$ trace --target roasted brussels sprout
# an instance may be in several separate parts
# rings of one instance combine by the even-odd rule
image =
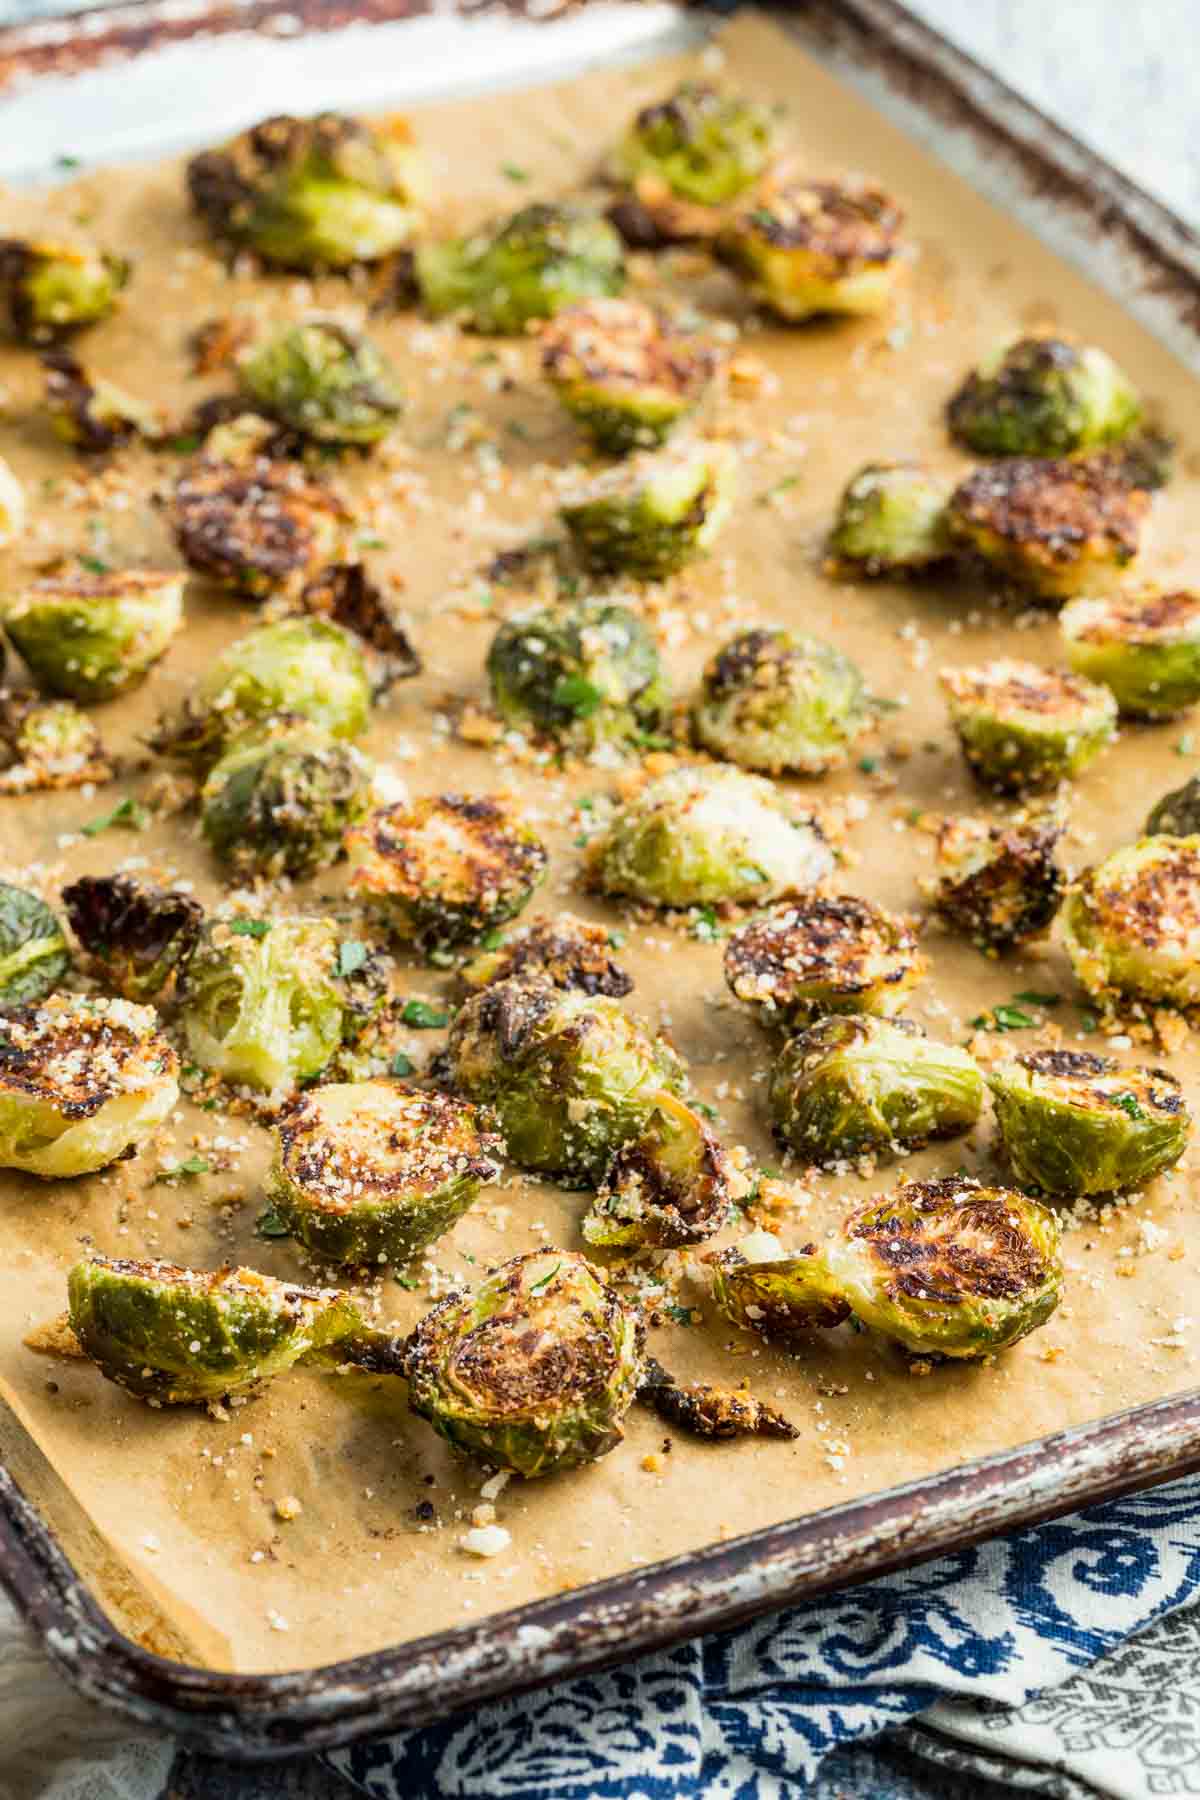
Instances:
[[[374,812],[346,833],[345,845],[350,860],[352,893],[370,904],[394,939],[418,943],[428,952],[475,940],[520,912],[546,873],[548,858],[544,844],[508,801],[492,796],[442,794],[396,804]]]
[[[200,795],[202,831],[215,854],[239,874],[304,876],[331,865],[341,853],[344,832],[367,813],[373,773],[371,762],[350,743],[295,715],[279,715],[254,725],[234,740],[207,776]]]
[[[112,777],[113,769],[94,724],[72,701],[46,700],[29,693],[0,689],[0,794],[52,790],[104,783]]]
[[[155,1406],[209,1402],[246,1390],[290,1368],[301,1359],[350,1335],[362,1324],[356,1306],[339,1290],[309,1288],[281,1281],[251,1269],[225,1267],[212,1272],[194,1270],[159,1260],[114,1259],[94,1254],[73,1266],[68,1277],[69,1320],[82,1349],[110,1380]]]
[[[487,669],[494,705],[508,725],[541,734],[585,752],[602,743],[618,743],[654,729],[661,721],[667,697],[654,636],[648,627],[624,605],[593,599],[568,607],[536,609],[509,619],[499,627],[488,654]]]
[[[1097,597],[1081,596],[1070,602],[1059,616],[1068,662],[1075,673],[1104,684],[1114,693],[1121,715],[1147,719],[1170,718],[1200,701],[1200,595],[1152,590]]]
[[[665,579],[712,545],[732,511],[736,486],[736,460],[728,446],[697,440],[638,455],[592,479],[586,487],[565,499],[559,510],[578,555],[590,570],[649,581]]]
[[[415,253],[415,275],[425,309],[434,316],[453,314],[477,331],[494,334],[518,334],[533,320],[550,318],[572,303],[620,293],[625,277],[622,245],[616,230],[598,214],[574,205],[536,203],[456,241],[419,246]]]
[[[1118,705],[1109,690],[1078,675],[1059,673],[1018,659],[1002,659],[983,665],[945,669],[938,675],[963,752],[974,775],[985,786],[1004,793],[1025,794],[1044,792],[1081,772],[1115,737]]]
[[[277,593],[295,598],[343,555],[348,547],[349,515],[344,504],[329,486],[298,463],[266,455],[250,438],[238,446],[218,438],[192,459],[177,482],[170,511],[175,540],[188,565],[236,594],[255,600]]]
[[[289,268],[343,267],[380,260],[407,246],[419,222],[425,197],[424,168],[408,122],[398,114],[372,126],[332,112],[306,120],[282,115],[266,119],[217,150],[196,155],[187,166],[187,182],[193,206],[215,233],[251,248],[267,262]]]
[[[615,1447],[623,1437],[623,1421],[641,1383],[643,1328],[640,1319],[603,1280],[600,1272],[582,1256],[558,1250],[537,1250],[511,1259],[487,1278],[473,1294],[450,1296],[428,1312],[409,1339],[409,1403],[457,1450],[480,1457],[496,1467],[532,1478],[589,1463]]]
[[[930,1041],[911,1020],[830,1016],[788,1041],[772,1071],[768,1102],[777,1138],[808,1163],[841,1163],[865,1154],[909,1150],[935,1139],[959,1136],[976,1126],[984,1103],[983,1077],[970,1055],[963,1049]]]
[[[341,626],[359,640],[366,655],[372,693],[378,699],[399,681],[411,679],[420,673],[423,665],[409,638],[406,630],[382,592],[359,563],[333,564],[302,591],[303,611]]]
[[[1128,1001],[1184,1007],[1200,1004],[1200,836],[1174,837],[1154,836],[1122,848],[1080,874],[1069,889],[1062,916],[1064,944],[1078,979],[1087,991],[1103,1001]]]
[[[0,1035],[0,1166],[47,1178],[68,1178],[92,1173],[141,1148],[171,1111],[178,1098],[178,1056],[158,1031],[155,1011],[120,1000],[95,999],[60,993],[7,1015]]]
[[[448,1060],[454,1086],[463,1097],[491,1108],[514,1163],[574,1186],[597,1186],[620,1147],[644,1126],[664,1089],[679,1093],[685,1083],[678,1057],[663,1041],[654,1039],[612,999],[560,991],[542,979],[511,979],[492,985],[471,998],[457,1014],[449,1035]]]
[[[96,979],[119,996],[138,1002],[154,1002],[169,984],[177,982],[199,940],[205,914],[199,902],[183,891],[165,889],[125,874],[82,877],[63,889],[62,898],[72,930]]]
[[[499,1142],[482,1131],[474,1107],[443,1093],[429,1093],[382,1079],[361,1082],[326,1084],[293,1101],[275,1127],[275,1154],[267,1189],[269,1203],[280,1220],[306,1248],[325,1260],[342,1264],[402,1263],[446,1232],[471,1205],[482,1185],[496,1180],[501,1169],[494,1153]]]
[[[162,719],[151,742],[154,748],[203,769],[209,768],[233,739],[250,724],[284,713],[302,716],[339,738],[353,738],[365,731],[370,717],[371,691],[368,669],[361,649],[351,635],[328,619],[290,616],[259,628],[236,641],[216,658],[176,716]]]
[[[1163,796],[1149,814],[1144,827],[1144,836],[1160,835],[1182,837],[1200,835],[1200,776],[1194,776],[1181,786]]]
[[[684,766],[653,779],[617,812],[606,834],[597,844],[594,876],[601,890],[669,908],[728,902],[767,901],[782,893],[806,890],[823,880],[833,869],[833,857],[817,824],[809,818],[792,818],[771,782],[733,768]]]
[[[183,1026],[192,1061],[229,1082],[281,1097],[299,1083],[321,1073],[343,1043],[357,1034],[385,997],[373,958],[349,975],[342,976],[338,927],[328,918],[286,917],[270,921],[255,919],[218,920],[210,923],[187,966],[183,994]]]
[[[52,429],[62,441],[86,454],[103,454],[134,438],[156,439],[163,433],[163,417],[158,411],[107,380],[90,374],[71,353],[60,350],[43,354],[46,407]]]
[[[581,1228],[585,1242],[594,1246],[672,1248],[699,1243],[714,1235],[728,1221],[733,1190],[730,1165],[722,1145],[697,1112],[666,1090],[659,1093],[647,1118],[617,1151]]]
[[[617,455],[663,443],[675,425],[696,407],[710,382],[716,362],[712,351],[672,328],[649,306],[639,301],[603,298],[567,307],[543,328],[540,337],[543,370],[566,410],[575,417],[600,448]]]
[[[774,135],[769,111],[744,96],[721,92],[705,84],[687,81],[668,98],[641,109],[613,153],[612,175],[638,192],[663,188],[685,200],[706,207],[718,207],[738,196],[764,172],[771,155]]]
[[[828,547],[835,566],[848,574],[875,576],[921,571],[948,558],[952,549],[947,520],[948,491],[921,463],[908,461],[868,463],[852,477],[842,494]]]
[[[397,375],[386,358],[369,339],[330,319],[316,319],[282,328],[249,351],[237,364],[238,381],[251,407],[321,444],[371,446],[386,436],[402,413],[403,396]]]
[[[1035,939],[1046,933],[1061,905],[1067,881],[1056,854],[1063,827],[1049,819],[1032,819],[999,826],[970,816],[945,819],[937,836],[936,878],[931,897],[934,910],[985,954],[1002,953]]]
[[[109,316],[130,276],[130,263],[101,249],[44,241],[0,239],[0,305],[12,334],[26,343],[48,343]]]
[[[823,182],[786,178],[735,214],[717,239],[718,254],[746,281],[752,296],[787,321],[798,322],[819,314],[875,314],[886,308],[902,267],[899,251],[903,211],[885,191],[868,181]]]
[[[963,1176],[905,1185],[852,1211],[824,1253],[834,1280],[842,1287],[856,1317],[917,1355],[972,1359],[1005,1349],[1047,1321],[1058,1303],[1063,1280],[1057,1219],[1039,1202],[1005,1188],[985,1187]]]
[[[950,497],[947,518],[951,538],[960,549],[973,551],[992,571],[1038,598],[1054,603],[1077,594],[1111,591],[1138,555],[1150,494],[1120,478],[1101,460],[1015,458],[983,467],[966,478]]]
[[[565,912],[554,916],[538,918],[503,935],[485,938],[484,947],[460,968],[459,977],[468,990],[477,991],[511,977],[540,977],[559,989],[620,998],[633,991],[634,981],[612,956],[614,940],[606,927],[589,923]]]
[[[695,739],[712,754],[747,768],[775,773],[787,770],[815,776],[845,763],[848,749],[874,722],[862,674],[853,662],[834,647],[808,635],[775,627],[745,630],[726,643],[708,662],[692,716]]]
[[[136,685],[166,650],[183,622],[183,577],[175,571],[127,570],[105,574],[76,574],[44,578],[0,595],[0,613],[6,631],[42,687],[82,702],[104,701]]]
[[[701,1260],[711,1270],[712,1292],[718,1308],[730,1322],[785,1342],[805,1339],[814,1328],[833,1328],[850,1316],[850,1306],[833,1283],[823,1259],[813,1244],[790,1253],[773,1233],[755,1229],[735,1247],[707,1253]]]
[[[1001,1142],[1014,1175],[1020,1183],[1052,1195],[1073,1196],[1115,1192],[1141,1187],[1181,1159],[1192,1126],[1189,1110],[1176,1078],[1162,1069],[1124,1066],[1113,1058],[1054,1048],[1021,1055],[992,1069],[988,1074]]]
[[[1038,457],[1060,456],[1110,443],[1127,435],[1139,421],[1141,408],[1135,389],[1111,357],[1096,346],[1079,346],[1051,336],[1029,336],[1003,345],[971,372],[947,406],[950,433],[969,449],[984,455]]]
[[[726,942],[724,961],[726,979],[734,995],[755,1007],[765,1023],[795,1030],[828,1014],[855,1013],[890,1015],[900,1010],[910,990],[920,982],[929,966],[910,928],[900,919],[860,897],[810,895],[777,906],[740,927]]]
[[[652,1357],[646,1358],[646,1371],[637,1399],[654,1410],[666,1422],[703,1440],[722,1442],[748,1436],[760,1436],[793,1441],[800,1433],[782,1413],[754,1397],[745,1387],[732,1389],[701,1382],[685,1383],[677,1381]]]
[[[23,487],[8,464],[0,458],[0,549],[6,548],[17,540],[24,532],[26,521],[26,505]]]
[[[59,986],[71,967],[71,954],[61,927],[53,911],[39,896],[8,882],[0,881],[0,1013],[38,1002]]]

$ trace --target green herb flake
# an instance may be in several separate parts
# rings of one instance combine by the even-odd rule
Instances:
[[[404,1052],[396,1052],[389,1063],[389,1074],[399,1077],[405,1077],[414,1073],[415,1065],[412,1059]]]
[[[690,1326],[694,1323],[691,1308],[674,1302],[666,1304],[663,1310],[675,1323],[685,1326]]]
[[[506,162],[501,165],[501,172],[508,181],[518,184],[522,184],[530,180],[529,171],[520,165],[510,162]]]
[[[176,453],[182,455],[192,454],[199,448],[202,440],[199,434],[192,433],[188,434],[182,434],[172,439],[170,448]]]
[[[111,566],[106,560],[94,555],[81,553],[77,555],[77,560],[82,567],[89,572],[98,575],[103,575],[110,572]]]
[[[798,485],[802,478],[800,474],[794,472],[785,476],[761,492],[757,498],[757,505],[766,506],[776,497],[792,489]]]
[[[177,1162],[160,1169],[154,1178],[154,1184],[173,1184],[210,1172],[211,1164],[207,1158],[198,1154],[192,1154]]]
[[[1130,1091],[1113,1096],[1114,1104],[1120,1108],[1129,1118],[1135,1121],[1144,1121],[1147,1115],[1135,1095]]]
[[[273,1208],[267,1208],[256,1220],[256,1230],[259,1236],[266,1238],[283,1238],[291,1235],[290,1229]]]
[[[1175,753],[1180,756],[1187,756],[1194,753],[1194,739],[1192,733],[1184,733],[1174,746]]]
[[[1052,1009],[1061,1003],[1062,996],[1053,992],[1042,992],[1035,990],[1026,990],[1014,994],[1012,998],[1013,1004],[1019,1006],[1030,1006],[1046,1009]]]
[[[419,1283],[417,1277],[396,1270],[393,1277],[396,1284],[407,1291],[414,1291],[418,1289]]]
[[[403,1023],[417,1029],[442,1029],[450,1022],[448,1013],[418,999],[410,999],[405,1002],[400,1016]]]
[[[530,1293],[538,1293],[549,1285],[559,1273],[562,1267],[561,1261],[547,1274],[531,1284]]]
[[[377,535],[367,533],[359,534],[356,541],[359,548],[369,550],[383,550],[388,548],[388,540]]]
[[[144,831],[149,821],[149,815],[145,807],[131,796],[126,796],[107,814],[80,827],[83,836],[93,837],[112,827],[117,827],[137,831]]]
[[[269,932],[271,928],[271,922],[266,920],[250,918],[237,918],[229,921],[229,930],[233,935],[249,937],[258,940],[264,938]]]
[[[695,909],[690,927],[690,935],[700,941],[705,942],[717,941],[722,935],[722,928],[714,908],[706,905]]]
[[[860,772],[868,775],[877,772],[880,766],[880,761],[878,757],[871,755],[865,755],[859,758],[857,765]]]
[[[577,674],[562,676],[553,688],[551,696],[552,703],[569,711],[581,719],[589,717],[597,711],[603,700],[602,692],[584,677]]]

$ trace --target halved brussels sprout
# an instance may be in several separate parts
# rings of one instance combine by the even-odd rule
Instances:
[[[1187,1145],[1192,1120],[1177,1078],[1162,1069],[1124,1066],[1115,1059],[1077,1051],[1052,1049],[1031,1052],[994,1067],[986,1077],[993,1096],[1001,1142],[1014,1174],[1021,1183],[1052,1195],[1073,1196],[1126,1191],[1143,1186],[1179,1160]]]
[[[449,1034],[448,1059],[455,1089],[464,1097],[492,1109],[513,1162],[573,1186],[596,1186],[621,1146],[644,1126],[664,1089],[679,1093],[686,1084],[679,1059],[663,1040],[654,1039],[611,998],[559,991],[541,978],[513,979],[491,985],[472,997],[458,1012]]]
[[[952,550],[947,521],[948,489],[918,461],[870,462],[853,476],[842,493],[828,547],[837,568],[856,575],[877,576],[923,570],[946,559]]]
[[[25,529],[27,512],[24,491],[19,480],[6,461],[0,458],[0,549],[8,547],[20,537]]]
[[[1041,599],[1054,602],[1079,594],[1111,591],[1137,557],[1151,498],[1148,492],[1125,481],[1102,460],[1021,458],[984,466],[967,477],[950,496],[947,518],[951,538],[961,549],[973,551],[991,570]]]
[[[771,155],[774,132],[769,111],[747,97],[721,91],[701,82],[685,82],[670,96],[639,111],[612,154],[612,174],[640,194],[648,181],[690,202],[707,207],[721,206],[743,192],[766,169]]]
[[[319,444],[371,446],[387,435],[403,411],[403,395],[396,372],[382,353],[368,338],[331,319],[317,319],[283,327],[252,349],[237,364],[237,379],[252,408],[280,421]]]
[[[1063,1281],[1059,1222],[1047,1208],[1022,1194],[957,1177],[905,1185],[852,1211],[823,1254],[858,1319],[920,1357],[975,1358],[1003,1350],[1046,1322],[1057,1306]]]
[[[823,880],[833,869],[833,857],[817,824],[811,818],[793,818],[771,782],[731,767],[683,766],[651,780],[617,812],[595,851],[594,878],[603,891],[670,908],[729,902],[767,901],[783,893],[806,890]]]
[[[370,125],[329,111],[308,120],[282,115],[261,122],[217,150],[204,152],[188,162],[187,179],[192,204],[215,233],[250,247],[267,262],[290,268],[343,267],[379,260],[407,247],[420,221],[426,187],[424,167],[408,121],[398,114]]]
[[[1161,835],[1175,837],[1186,837],[1200,834],[1200,776],[1194,776],[1185,783],[1162,797],[1148,815],[1143,831],[1144,836]]]
[[[170,512],[176,544],[189,566],[235,593],[255,600],[277,593],[296,597],[347,550],[350,519],[346,506],[331,488],[300,463],[269,456],[250,438],[241,446],[216,438],[190,462],[177,481]]]
[[[980,783],[1001,793],[1027,794],[1043,792],[1078,774],[1116,737],[1117,703],[1109,690],[1080,676],[1052,671],[1018,659],[1004,658],[987,664],[941,670],[939,678],[965,758]]]
[[[658,1094],[646,1119],[617,1151],[581,1228],[585,1242],[594,1246],[671,1248],[703,1242],[728,1222],[732,1196],[731,1170],[725,1150],[700,1115],[665,1089]]]
[[[715,362],[714,352],[669,325],[653,308],[639,301],[604,297],[565,308],[540,333],[543,370],[567,411],[576,418],[601,449],[617,454],[662,444],[676,424],[697,406],[712,378]]]
[[[558,510],[579,556],[589,569],[602,573],[622,573],[643,581],[662,580],[711,547],[732,511],[737,482],[736,459],[728,446],[697,440],[653,452],[644,452],[592,479],[586,487],[565,499]]]
[[[786,1044],[772,1071],[768,1098],[776,1137],[808,1163],[842,1163],[868,1153],[910,1150],[933,1140],[961,1135],[977,1125],[984,1100],[983,1077],[970,1055],[960,1047],[931,1042],[912,1021],[864,1016],[825,1017]]]
[[[814,1328],[833,1328],[850,1316],[850,1306],[830,1278],[829,1271],[814,1244],[790,1253],[773,1233],[755,1229],[735,1247],[707,1253],[701,1260],[711,1272],[713,1298],[724,1317],[734,1324],[784,1342],[804,1341]]]
[[[170,1113],[178,1098],[178,1056],[158,1030],[155,1011],[123,1000],[96,999],[60,993],[8,1015],[0,1032],[0,1166],[47,1178],[67,1178],[93,1173],[141,1147]]]
[[[631,992],[635,983],[611,955],[614,941],[607,928],[577,918],[566,912],[550,917],[538,918],[492,941],[490,935],[483,949],[460,967],[459,977],[468,990],[477,991],[511,977],[540,977],[559,989],[620,998]]]
[[[747,768],[775,773],[787,770],[815,776],[845,763],[848,748],[874,723],[863,677],[856,665],[836,648],[810,635],[776,627],[745,630],[726,643],[708,662],[692,715],[695,738],[710,753]]]
[[[752,296],[787,321],[798,322],[820,314],[876,314],[884,309],[893,293],[902,265],[899,253],[903,211],[883,189],[866,181],[826,182],[785,178],[731,218],[716,241],[719,255],[746,281]]]
[[[69,1320],[81,1347],[111,1381],[155,1406],[202,1403],[250,1389],[353,1333],[362,1323],[356,1306],[339,1290],[302,1287],[241,1267],[202,1272],[160,1260],[116,1259],[94,1254],[74,1265],[68,1277]]]
[[[426,310],[435,317],[453,314],[477,331],[494,334],[518,334],[533,320],[551,318],[571,303],[620,293],[625,279],[623,248],[616,230],[600,215],[576,205],[537,203],[454,241],[419,246],[414,259],[416,281]]]
[[[254,725],[233,741],[207,776],[200,795],[202,831],[215,854],[239,874],[305,876],[330,865],[341,855],[344,832],[366,814],[369,804],[373,769],[369,759],[351,744],[330,734],[321,726],[293,715],[279,715]]]
[[[487,1278],[473,1294],[450,1296],[428,1312],[408,1341],[409,1402],[456,1450],[481,1457],[496,1467],[531,1478],[590,1463],[616,1446],[623,1438],[623,1421],[642,1381],[642,1322],[584,1257],[559,1250],[537,1250],[511,1259]]]
[[[29,693],[0,689],[0,794],[41,791],[104,783],[112,778],[113,767],[94,724],[72,701],[46,700]]]
[[[724,954],[725,977],[734,995],[757,1008],[765,1024],[795,1029],[831,1013],[894,1014],[926,973],[928,964],[906,922],[861,897],[811,895],[780,905],[742,925],[727,941]]]
[[[62,441],[86,454],[103,454],[134,438],[156,439],[163,433],[163,414],[106,379],[90,374],[74,356],[63,350],[43,354],[46,407],[52,429]]]
[[[668,1423],[703,1440],[722,1442],[753,1435],[793,1441],[800,1435],[796,1427],[776,1409],[755,1398],[746,1388],[732,1389],[702,1382],[683,1383],[675,1379],[652,1357],[647,1357],[643,1381],[638,1394],[639,1402],[651,1408]]]
[[[0,239],[0,303],[13,336],[29,343],[48,343],[108,316],[129,279],[132,266],[124,259],[100,249],[49,241]]]
[[[197,945],[204,922],[204,911],[199,902],[183,891],[165,889],[124,874],[108,876],[83,876],[62,890],[62,898],[72,930],[96,978],[119,996],[145,1003],[157,999],[170,982],[177,982]]]
[[[932,892],[933,909],[984,953],[1001,953],[1045,935],[1061,904],[1067,883],[1056,853],[1063,827],[1055,821],[1033,819],[1002,826],[969,816],[945,819],[937,836],[936,880]]]
[[[302,716],[338,738],[353,738],[365,732],[370,718],[371,688],[367,665],[358,643],[346,630],[324,618],[288,617],[256,629],[229,646],[212,663],[176,716],[162,719],[151,742],[154,748],[204,770],[211,766],[227,746],[247,725],[284,713]]]
[[[488,652],[487,669],[493,701],[502,718],[512,726],[541,734],[586,752],[605,742],[618,743],[654,729],[661,721],[668,696],[653,632],[625,606],[599,599],[559,608],[540,608],[514,616],[500,626]]]
[[[543,843],[510,802],[498,797],[442,794],[396,804],[374,812],[345,834],[345,846],[350,860],[352,893],[371,904],[394,939],[420,944],[427,952],[474,940],[521,911],[545,875],[549,857]]]
[[[383,1001],[384,989],[378,965],[372,958],[345,977],[339,973],[341,963],[338,927],[328,918],[285,917],[273,920],[241,919],[212,921],[187,966],[183,994],[183,1026],[192,1061],[231,1084],[244,1085],[270,1095],[283,1095],[303,1081],[321,1073],[343,1043],[357,1036]]]
[[[971,372],[947,405],[950,433],[967,447],[983,455],[1043,457],[1059,456],[1109,443],[1126,436],[1139,421],[1141,410],[1136,390],[1111,357],[1098,347],[1076,345],[1052,336],[1028,336],[1003,345]]]
[[[1189,592],[1148,590],[1096,597],[1080,596],[1064,607],[1059,620],[1069,665],[1078,674],[1104,684],[1114,693],[1121,715],[1150,719],[1170,718],[1200,701],[1200,596]]]
[[[49,906],[37,895],[5,881],[0,881],[0,1014],[42,1000],[62,983],[71,966],[71,954],[59,921]]]
[[[40,684],[52,692],[85,702],[104,701],[136,685],[166,650],[183,623],[183,577],[175,571],[127,570],[104,574],[85,573],[43,578],[26,586],[10,589],[0,597],[0,617],[8,634]]]
[[[269,1203],[281,1221],[305,1247],[324,1260],[344,1264],[402,1263],[449,1230],[473,1202],[481,1186],[499,1178],[498,1141],[481,1130],[475,1107],[445,1094],[425,1092],[384,1080],[326,1084],[290,1104],[275,1128],[275,1154],[267,1189]]]
[[[1069,889],[1063,912],[1063,940],[1077,977],[1087,991],[1103,1001],[1135,1001],[1189,1007],[1200,1003],[1200,836],[1154,836],[1122,848],[1080,874]]]

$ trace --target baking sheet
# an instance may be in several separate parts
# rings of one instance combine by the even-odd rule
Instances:
[[[0,1215],[0,1384],[12,1410],[164,1621],[159,1641],[214,1668],[269,1670],[308,1666],[398,1642],[938,1470],[1196,1383],[1191,1175],[1185,1168],[1129,1205],[1070,1231],[1068,1301],[1045,1330],[993,1365],[912,1375],[884,1348],[844,1330],[793,1359],[732,1333],[690,1289],[704,1323],[655,1331],[651,1347],[682,1373],[749,1379],[801,1426],[795,1445],[692,1446],[636,1412],[625,1444],[597,1466],[550,1482],[509,1485],[496,1503],[512,1548],[483,1566],[458,1548],[484,1475],[454,1460],[381,1384],[293,1375],[223,1421],[143,1410],[83,1367],[50,1364],[21,1347],[23,1332],[61,1306],[63,1272],[85,1244],[212,1264],[230,1255],[294,1277],[295,1251],[254,1235],[265,1135],[249,1122],[186,1112],[163,1161],[194,1147],[235,1147],[236,1169],[180,1187],[149,1184],[155,1157],[62,1189],[6,1178]],[[1192,378],[1119,309],[824,74],[772,25],[744,15],[720,36],[726,78],[786,107],[785,126],[817,172],[872,172],[907,200],[920,253],[907,294],[885,321],[747,332],[733,348],[747,366],[711,421],[738,441],[743,489],[736,517],[711,560],[643,603],[654,612],[677,689],[685,693],[714,642],[759,619],[805,624],[857,656],[876,691],[907,703],[881,731],[880,772],[795,785],[801,802],[868,801],[848,837],[844,887],[910,908],[932,842],[909,815],[979,807],[948,740],[933,675],[941,663],[1012,651],[1052,661],[1054,623],[1000,609],[988,591],[946,581],[931,588],[833,586],[819,571],[821,540],[844,477],[867,456],[925,454],[948,471],[963,465],[943,441],[939,405],[967,363],[1016,326],[1059,322],[1108,346],[1164,410],[1186,446],[1199,441]],[[397,443],[337,477],[363,513],[372,567],[396,577],[427,669],[378,715],[369,747],[412,789],[518,787],[556,847],[553,875],[537,904],[581,909],[575,801],[611,790],[613,773],[593,768],[561,776],[456,740],[452,720],[484,699],[481,664],[499,608],[482,605],[479,566],[550,521],[550,478],[580,452],[536,378],[529,347],[469,339],[405,316],[372,326],[408,377],[412,405]],[[230,280],[183,207],[178,167],[83,176],[54,197],[53,211],[138,254],[138,279],[125,312],[85,340],[89,362],[163,404],[183,408],[206,390],[187,376],[187,331],[237,305],[271,318],[355,305],[344,283]],[[421,113],[450,227],[586,180],[617,121],[695,64],[674,59],[529,94],[437,106]],[[75,548],[121,560],[177,561],[146,485],[174,465],[131,456],[90,484],[33,415],[38,382],[32,358],[4,351],[0,449],[27,482],[37,521],[28,556]],[[719,949],[658,921],[631,925],[624,954],[639,983],[631,1004],[669,1028],[729,1137],[777,1165],[756,1104],[768,1043],[724,998]],[[125,866],[179,872],[209,898],[219,890],[190,826],[79,839],[79,824],[108,810],[118,790],[6,802],[0,813],[5,875],[55,887],[71,873]],[[1131,835],[1154,797],[1196,767],[1185,726],[1135,729],[1077,785],[1070,856],[1083,863]],[[435,1247],[438,1290],[541,1241],[575,1246],[584,1199],[514,1177]],[[963,1038],[972,1015],[1022,989],[1073,991],[1058,952],[998,966],[931,932],[934,974],[911,1008],[935,1034]],[[142,692],[97,714],[115,746],[133,753],[139,732],[220,646],[254,623],[249,610],[191,584],[188,630]],[[1198,470],[1186,454],[1178,481],[1158,503],[1147,572],[1182,583],[1196,576],[1187,530]],[[870,1181],[815,1180],[798,1189],[788,1238],[813,1237],[893,1171]],[[680,257],[672,278],[677,292],[723,320],[747,322],[735,287]],[[907,1162],[912,1173],[989,1168],[987,1132]],[[379,1289],[380,1315],[407,1325],[430,1301],[389,1281]],[[297,891],[298,904],[336,903],[344,878],[336,871]],[[46,224],[46,198],[8,195],[5,218]],[[100,1599],[130,1629],[146,1626],[110,1583]],[[413,967],[411,992],[437,998],[445,978]],[[1081,1015],[1066,1001],[1053,1015],[1072,1042]],[[1180,1050],[1170,1063],[1193,1086],[1194,1059]],[[282,1523],[274,1503],[294,1496],[303,1511]]]

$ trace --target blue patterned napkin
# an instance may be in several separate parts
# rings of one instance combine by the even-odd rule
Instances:
[[[1194,1614],[1180,1636],[1193,1653],[1173,1663],[1167,1630],[1146,1639],[1155,1651],[1124,1656],[1125,1672],[1081,1694],[1071,1677],[1200,1594],[1200,1476],[1112,1503],[751,1624],[745,1628],[418,1730],[330,1754],[329,1765],[376,1800],[484,1800],[681,1800],[777,1800],[812,1783],[830,1750],[923,1718],[901,1738],[912,1752],[1027,1789],[1062,1794],[1100,1792],[1137,1800],[1149,1795],[1200,1793],[1200,1631]],[[1150,1668],[1173,1671],[1174,1695],[1154,1690]],[[1057,1708],[1047,1689],[1077,1696]]]

